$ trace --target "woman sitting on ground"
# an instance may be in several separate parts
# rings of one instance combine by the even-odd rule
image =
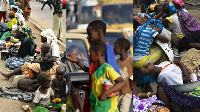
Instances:
[[[34,60],[32,64],[30,63],[24,63],[24,65],[16,69],[12,72],[7,74],[5,73],[0,72],[5,78],[7,80],[9,80],[10,77],[17,74],[18,73],[22,72],[23,74],[24,75],[19,75],[14,78],[13,82],[15,87],[18,87],[20,89],[25,89],[20,87],[23,87],[28,88],[29,86],[33,86],[26,83],[22,83],[18,84],[18,82],[23,82],[23,79],[30,80],[30,81],[33,79],[29,79],[29,74],[32,73],[36,76],[40,73],[42,72],[40,65],[40,63],[54,63],[53,67],[46,71],[45,72],[49,75],[51,76],[51,80],[55,77],[56,69],[60,63],[59,58],[59,47],[57,43],[57,39],[52,30],[50,29],[46,29],[48,30],[43,30],[41,34],[41,41],[44,43],[48,43],[50,46],[50,51],[52,55],[52,57],[45,61],[43,60]],[[20,85],[21,84],[23,85]]]
[[[177,10],[177,13],[180,24],[181,29],[184,35],[184,36],[179,42],[177,48],[178,48],[178,52],[182,52],[184,50],[189,50],[191,48],[195,48],[199,50],[200,50],[200,39],[198,35],[200,35],[200,26],[198,21],[190,14],[180,9],[184,6],[184,3],[181,2],[181,0],[177,1],[178,0],[174,0],[174,2],[173,2]]]

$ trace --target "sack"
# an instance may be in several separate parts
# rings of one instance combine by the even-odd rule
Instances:
[[[7,51],[2,51],[1,54],[1,60],[5,60],[9,58],[9,52]]]

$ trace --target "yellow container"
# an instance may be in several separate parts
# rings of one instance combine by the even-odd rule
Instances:
[[[61,107],[61,112],[66,112],[66,104],[63,104]]]
[[[167,2],[172,2],[174,0],[167,0]]]

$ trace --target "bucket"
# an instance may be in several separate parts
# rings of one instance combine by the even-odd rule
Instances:
[[[91,77],[90,79],[90,74],[87,72],[83,72],[85,73],[67,73],[67,78],[68,76],[73,86],[77,87],[82,85],[86,85],[90,83]]]

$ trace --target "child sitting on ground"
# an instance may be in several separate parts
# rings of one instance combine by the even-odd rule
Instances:
[[[42,45],[41,48],[41,57],[44,62],[45,62],[50,58],[52,57],[50,50],[50,45],[46,43]],[[53,67],[54,64],[52,63],[40,63],[41,71],[46,71]],[[38,74],[37,73],[33,73],[33,71],[32,71],[30,72],[29,73],[29,77],[34,79],[37,78]],[[31,70],[29,67],[29,72]],[[34,63],[35,59],[34,61],[31,62]],[[52,77],[51,79],[53,79]]]
[[[41,48],[41,52],[42,60],[47,61],[49,57],[50,59],[52,56],[50,50],[50,45],[46,43],[42,45]]]
[[[52,89],[55,90],[55,95],[54,93],[55,98],[61,98],[65,96],[66,96],[66,91],[65,93],[66,89],[66,79],[64,78],[66,70],[65,67],[61,66],[60,66],[56,68],[56,76],[53,80],[51,86]]]
[[[122,89],[125,85],[125,81],[123,79],[114,69],[111,65],[107,64],[105,60],[106,52],[106,47],[105,43],[101,42],[97,42],[93,44],[92,44],[90,48],[90,56],[91,62],[96,63],[97,63],[99,67],[96,69],[92,76],[92,85],[89,100],[90,100],[90,104],[92,108],[93,111],[97,112],[106,112],[111,111],[113,112],[118,111],[117,104],[118,100],[118,96],[108,97],[107,96]],[[114,85],[114,86],[109,89],[105,91],[103,91],[103,82],[101,82],[105,79],[107,79],[111,81]]]
[[[120,38],[116,40],[114,44],[114,49],[115,55],[120,55],[120,59],[119,57],[116,61],[118,63],[120,70],[122,78],[125,80],[126,86],[123,87],[120,92],[119,101],[118,107],[120,112],[129,112],[130,107],[132,108],[131,102],[132,100],[132,96],[133,90],[131,89],[130,80],[129,80],[130,78],[133,74],[133,60],[132,58],[128,56],[127,51],[128,51],[130,47],[130,43],[127,39],[123,38]]]
[[[48,112],[50,110],[59,110],[57,109],[61,108],[62,104],[53,104],[51,101],[51,99],[54,99],[54,93],[52,89],[50,87],[51,79],[49,75],[45,73],[41,73],[37,78],[38,83],[40,87],[36,90],[34,99],[33,101],[35,105],[34,112]],[[53,107],[55,106],[56,108]]]

